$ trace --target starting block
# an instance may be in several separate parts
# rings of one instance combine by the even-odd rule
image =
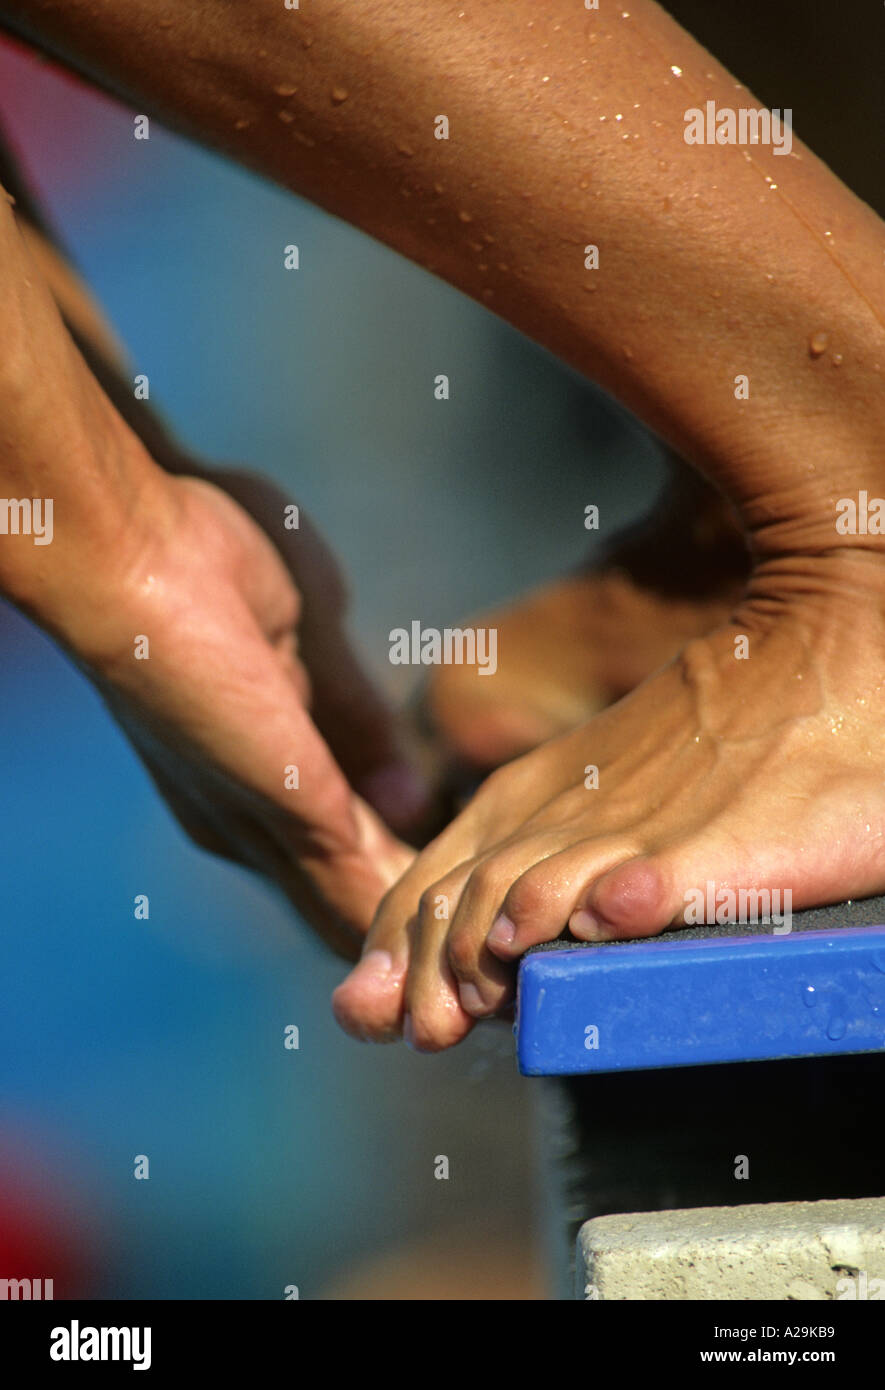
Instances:
[[[518,1066],[524,1075],[573,1075],[885,1051],[885,896],[793,913],[790,934],[778,934],[766,924],[693,927],[639,940],[604,943],[556,942],[530,950],[520,963],[516,1029]]]

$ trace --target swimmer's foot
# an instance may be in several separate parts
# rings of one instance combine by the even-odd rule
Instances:
[[[673,457],[670,489],[652,517],[621,537],[600,563],[551,584],[521,600],[475,619],[475,626],[497,629],[497,671],[480,680],[474,667],[450,665],[437,668],[428,684],[425,713],[447,749],[465,766],[483,773],[576,726],[631,691],[652,672],[672,658],[686,641],[705,633],[727,618],[742,594],[750,565],[744,539],[731,507],[701,476]]]
[[[709,881],[736,890],[791,889],[793,909],[885,892],[885,556],[880,543],[847,551],[831,548],[763,566],[733,618],[706,636],[690,641],[677,658],[611,709],[491,775],[461,816],[423,852],[383,902],[367,943],[368,954],[335,994],[336,1015],[346,1029],[374,1038],[399,1028],[420,1048],[435,1050],[460,1041],[476,1019],[497,1012],[513,996],[515,959],[530,946],[569,931],[582,940],[648,936],[684,923],[686,907]]]

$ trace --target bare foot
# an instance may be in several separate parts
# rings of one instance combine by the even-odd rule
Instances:
[[[732,620],[686,646],[677,659],[604,714],[491,775],[462,815],[424,851],[384,900],[367,943],[367,955],[334,995],[336,1015],[345,1028],[373,1038],[398,1028],[421,1049],[436,1050],[461,1040],[475,1020],[500,1010],[513,995],[513,963],[528,946],[570,932],[583,939],[647,936],[684,923],[687,898],[711,880],[719,887],[792,890],[794,909],[885,891],[885,555],[880,547],[841,552],[831,549],[760,572]],[[598,789],[587,770],[598,767]]]
[[[435,730],[458,760],[484,773],[577,726],[625,695],[678,652],[686,641],[708,632],[728,617],[744,591],[750,564],[745,539],[729,504],[695,472],[671,453],[671,479],[667,494],[651,518],[622,535],[600,564],[546,586],[523,599],[476,618],[475,625],[497,630],[497,670],[492,680],[478,680],[474,668],[462,665],[439,666],[427,684],[426,711]]]
[[[516,603],[475,618],[475,625],[498,630],[498,668],[492,680],[477,680],[474,668],[456,665],[438,666],[430,682],[427,699],[430,716],[445,743],[460,760],[485,772],[580,724],[626,694],[673,655],[689,639],[709,631],[728,616],[743,585],[736,586],[730,598],[690,599],[662,595],[641,586],[623,569],[607,568],[561,579]]]

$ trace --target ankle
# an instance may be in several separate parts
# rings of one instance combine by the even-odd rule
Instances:
[[[847,546],[814,551],[804,554],[783,554],[763,558],[754,567],[738,615],[768,623],[775,618],[788,618],[806,630],[816,644],[830,644],[845,657],[847,647],[856,647],[856,634],[862,631],[864,647],[885,647],[885,547],[879,549]]]
[[[663,495],[651,513],[615,538],[606,556],[607,567],[622,572],[638,587],[664,598],[715,600],[732,593],[746,581],[751,565],[748,539],[739,522],[735,507],[700,473],[670,451],[670,475]]]

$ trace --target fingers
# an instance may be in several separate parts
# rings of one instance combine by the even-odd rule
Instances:
[[[361,935],[367,933],[379,901],[412,862],[413,852],[394,837],[373,810],[354,793],[327,746],[301,706],[291,696],[286,720],[283,692],[267,727],[252,734],[252,767],[270,802],[259,815],[283,853],[283,871],[279,876],[290,893],[302,885],[314,890],[318,898],[316,909],[325,903]]]
[[[213,480],[241,504],[273,540],[302,598],[297,640],[301,660],[310,675],[312,717],[352,785],[394,830],[405,831],[418,827],[430,808],[431,788],[419,769],[405,755],[392,711],[358,661],[343,626],[348,594],[333,555],[306,516],[299,512],[297,530],[286,526],[287,511],[291,515],[292,501],[270,481],[249,473],[218,471]]]
[[[402,748],[392,713],[361,668],[342,629],[333,627],[325,634],[322,646],[301,644],[302,658],[309,667],[313,689],[312,709],[318,726],[353,786],[395,831],[409,831],[419,826],[430,808],[431,788],[418,767],[408,761]]]
[[[199,771],[184,788],[176,778],[181,778],[182,763],[176,763],[176,777],[169,775],[157,750],[145,747],[136,729],[126,728],[154,783],[175,818],[190,840],[201,849],[256,872],[279,888],[291,904],[313,927],[329,948],[346,960],[358,959],[365,937],[365,926],[357,927],[329,904],[277,835],[270,833],[257,817],[237,803],[236,796],[229,796],[222,790],[212,798],[212,806],[195,798],[193,789],[200,784]]]
[[[344,927],[364,937],[380,899],[410,863],[414,853],[396,839],[352,789],[300,700],[291,680],[235,590],[230,590],[194,613],[192,593],[182,595],[183,614],[160,630],[160,619],[141,616],[138,631],[150,632],[150,659],[115,670],[109,702],[140,749],[149,748],[171,782],[231,848],[232,855],[271,875],[324,935]]]
[[[339,940],[342,932],[365,936],[380,899],[411,862],[412,854],[353,790],[306,709],[294,658],[286,659],[274,642],[297,617],[297,597],[277,552],[251,518],[219,489],[204,480],[181,477],[175,482],[176,540],[151,559],[151,580],[132,583],[114,613],[115,650],[94,674],[109,704],[138,747],[162,766],[167,779],[230,849],[231,856],[272,877],[326,939]],[[134,660],[131,632],[144,634],[146,660]]]

